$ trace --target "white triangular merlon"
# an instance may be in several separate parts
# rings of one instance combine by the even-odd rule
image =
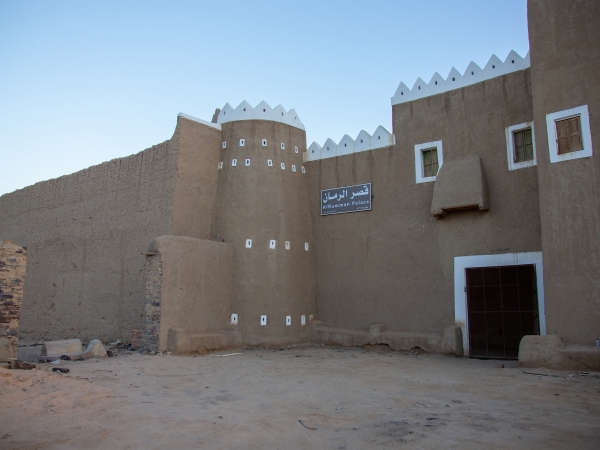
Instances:
[[[305,161],[311,161],[345,155],[380,148],[387,147],[395,144],[395,140],[394,135],[390,133],[384,127],[379,126],[372,135],[362,129],[354,141],[348,134],[344,135],[337,145],[332,139],[327,139],[322,148],[318,143],[314,142],[309,146],[305,155]]]
[[[227,103],[220,112],[217,118],[217,123],[220,124],[227,122],[243,120],[266,120],[284,123],[295,127],[304,130],[304,126],[294,109],[287,111],[280,105],[273,109],[267,103],[263,101],[253,108],[248,102],[243,101],[238,107],[234,109]]]
[[[499,59],[496,55],[493,54],[483,69],[472,61],[462,75],[453,67],[445,80],[436,72],[431,79],[429,83],[425,82],[419,77],[413,86],[410,90],[405,83],[401,82],[391,100],[392,105],[398,104],[437,94],[477,83],[486,80],[513,72],[526,69],[530,67],[529,51],[524,58],[519,55],[514,50],[509,53],[504,62]]]

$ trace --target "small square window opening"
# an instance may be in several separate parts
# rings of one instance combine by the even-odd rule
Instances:
[[[558,147],[558,155],[576,151],[583,150],[583,145],[581,133],[580,116],[576,116],[562,120],[558,120],[555,122]]]
[[[250,159],[246,159],[245,162],[245,166],[250,166]]]
[[[299,151],[297,146],[294,147],[294,152],[297,154]]]
[[[245,146],[245,139],[240,139],[239,144],[239,146]]]
[[[284,150],[285,149],[285,145],[286,144],[282,143],[280,145],[281,150]]]
[[[268,167],[272,167],[273,165],[273,161],[270,159],[268,159],[267,162]]]
[[[233,159],[232,162],[231,166],[232,164],[232,168],[233,167],[237,166],[237,159]]]
[[[226,141],[223,141],[222,144],[222,148],[225,149],[226,147]]]
[[[437,175],[438,171],[438,163],[437,148],[432,148],[430,149],[422,150],[423,168],[423,177],[433,177]]]
[[[528,161],[532,161],[534,158],[533,149],[533,145],[532,132],[531,128],[525,129],[513,132],[513,143],[514,147],[513,162],[518,163]]]
[[[593,157],[592,136],[590,125],[588,105],[582,105],[567,110],[559,111],[552,113],[546,115],[546,127],[548,139],[548,150],[551,163],[555,163],[567,161],[574,159]]]
[[[281,165],[281,169],[284,170],[285,170],[285,163],[282,162]]]
[[[292,165],[292,172],[296,172],[296,166],[294,165]]]
[[[267,141],[266,139],[262,139],[262,146],[267,146]]]

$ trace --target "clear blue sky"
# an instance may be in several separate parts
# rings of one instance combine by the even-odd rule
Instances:
[[[503,60],[512,48],[524,57],[528,49],[526,0],[387,1],[377,0],[185,1],[181,0],[77,1],[0,1],[0,195],[34,183],[66,174],[115,158],[129,155],[171,138],[179,111],[210,121],[214,110],[228,102],[235,108],[243,99],[255,105],[264,100],[273,107],[295,108],[306,128],[308,145],[314,140],[322,144],[329,137],[338,142],[346,132],[354,139],[362,128],[371,134],[379,124],[391,131],[391,98],[401,80],[411,87],[419,76],[428,82],[436,70],[445,78],[453,65],[462,73],[472,59],[482,67],[493,53]]]

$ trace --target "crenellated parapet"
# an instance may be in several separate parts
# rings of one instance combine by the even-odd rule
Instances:
[[[287,111],[280,105],[275,108],[271,108],[264,100],[255,107],[252,107],[247,101],[243,101],[235,110],[228,102],[220,112],[217,118],[217,123],[220,124],[233,121],[248,120],[264,120],[280,122],[300,129],[305,131],[305,128],[294,109]]]
[[[496,55],[492,55],[485,67],[482,70],[476,63],[471,62],[462,76],[454,66],[445,80],[440,74],[436,72],[431,79],[429,83],[427,83],[419,77],[411,89],[402,82],[400,84],[395,94],[391,99],[391,104],[395,105],[434,95],[463,87],[513,72],[526,69],[530,67],[530,57],[528,52],[524,58],[519,55],[513,50],[508,55],[503,63]]]
[[[347,133],[337,144],[331,139],[327,139],[325,143],[321,146],[314,141],[307,149],[305,160],[310,161],[328,158],[390,146],[395,144],[395,137],[382,126],[379,126],[372,135],[363,130],[358,135],[354,141]]]

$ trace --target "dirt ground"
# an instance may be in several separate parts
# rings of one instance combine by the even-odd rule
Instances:
[[[518,368],[516,362],[504,362],[505,368],[497,367],[502,362],[424,354],[402,354],[379,346],[371,349],[301,346],[284,349],[244,349],[226,352],[242,354],[190,356],[150,356],[121,352],[116,357],[91,361],[63,361],[59,366],[71,369],[68,375],[49,372],[55,365],[41,364],[32,371],[0,369],[0,449],[147,449],[246,448],[285,449],[498,448],[557,448],[600,449],[600,378],[594,374]],[[545,376],[527,374],[522,371],[539,373]]]

